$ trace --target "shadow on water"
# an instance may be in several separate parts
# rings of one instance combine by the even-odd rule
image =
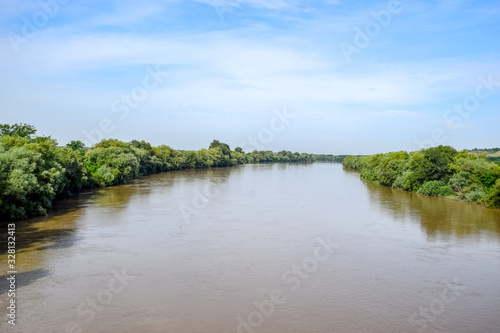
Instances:
[[[91,206],[107,208],[117,208],[116,211],[120,211],[122,207],[126,206],[134,194],[141,194],[149,192],[149,188],[141,188],[141,184],[130,184],[100,189],[90,190],[74,196],[75,197],[55,201],[53,207],[49,209],[46,216],[37,217],[26,220],[11,222],[4,222],[0,223],[0,244],[6,244],[9,235],[7,233],[8,224],[15,223],[16,253],[21,253],[36,246],[36,250],[42,250],[68,248],[74,246],[81,238],[77,236],[77,220],[85,214],[85,209]],[[0,249],[0,255],[7,255],[7,247],[2,246]]]
[[[452,237],[461,239],[473,237],[478,238],[486,234],[490,237],[500,239],[500,210],[496,209],[490,209],[474,204],[466,203],[444,198],[439,198],[422,195],[369,182],[364,181],[368,191],[370,201],[381,208],[384,213],[389,214],[394,220],[403,221],[408,219],[419,222],[423,231],[425,231],[429,240],[444,239]]]
[[[80,215],[80,208],[72,208],[70,209],[52,209],[48,216],[33,218],[28,220],[15,222],[16,226],[15,231],[15,237],[16,253],[21,253],[37,244],[41,245],[38,250],[53,248],[65,248],[73,246],[79,239],[74,235],[76,230],[75,221]],[[7,241],[8,236],[7,231],[7,222],[0,227],[0,239],[2,244]],[[0,255],[7,255],[7,248],[3,246],[0,250]]]
[[[26,286],[31,284],[37,280],[45,277],[50,275],[49,270],[43,269],[37,269],[26,272],[20,273],[15,274],[15,285],[16,289]],[[4,275],[0,277],[0,281],[3,281],[0,285],[0,295],[9,292],[10,284],[6,282],[10,275]]]
[[[75,246],[81,239],[78,235],[78,220],[89,212],[87,208],[105,209],[108,217],[107,221],[114,221],[118,224],[121,220],[117,215],[126,213],[124,208],[128,206],[132,200],[144,200],[152,191],[169,189],[173,184],[180,182],[190,182],[209,179],[214,184],[220,186],[224,184],[232,173],[242,171],[237,168],[219,168],[184,170],[152,175],[136,179],[127,184],[82,192],[74,197],[55,201],[53,206],[46,216],[31,218],[31,219],[12,222],[2,221],[0,225],[0,244],[6,244],[9,236],[7,232],[8,224],[15,223],[16,253],[22,254],[24,251],[36,249],[38,251],[53,249],[69,248]],[[1,246],[0,255],[7,255],[7,246]]]

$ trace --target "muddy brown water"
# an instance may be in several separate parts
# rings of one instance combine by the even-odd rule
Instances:
[[[130,184],[89,192],[61,202],[46,216],[17,223],[16,326],[7,323],[8,286],[6,279],[5,229],[2,233],[0,297],[0,332],[126,332],[218,333],[345,332],[500,332],[500,211],[450,200],[427,197],[361,181],[358,174],[344,171],[339,164],[316,163],[311,165],[250,165],[228,168],[171,172],[138,179]]]

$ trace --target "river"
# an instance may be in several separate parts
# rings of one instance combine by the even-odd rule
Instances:
[[[297,164],[247,165],[238,167],[172,172],[137,179],[129,184],[92,191],[59,202],[49,215],[17,223],[16,326],[7,323],[8,283],[4,274],[0,282],[1,321],[0,331],[31,333],[93,332],[250,333],[313,332],[320,333],[343,332],[469,332],[498,333],[500,325],[500,211],[446,199],[432,198],[361,181],[357,173],[344,171],[340,164],[317,163],[307,165]],[[6,268],[7,254],[2,244],[0,266]],[[2,229],[3,245],[6,232]]]

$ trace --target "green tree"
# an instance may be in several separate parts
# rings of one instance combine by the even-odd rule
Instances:
[[[64,191],[65,184],[65,170],[57,160],[57,148],[55,140],[48,139],[38,142],[29,142],[26,137],[5,135],[0,137],[0,217],[18,219],[34,215],[44,215],[56,196]]]
[[[72,194],[80,192],[82,188],[91,186],[89,179],[90,175],[84,163],[82,154],[77,150],[67,147],[56,149],[56,161],[65,169],[64,174],[63,187],[59,193],[63,196],[72,196]]]
[[[216,148],[220,148],[223,154],[226,155],[230,155],[231,151],[230,147],[228,144],[219,142],[218,140],[213,140],[210,145],[209,148],[209,149]]]
[[[419,176],[422,181],[433,180],[443,180],[446,182],[448,181],[452,173],[451,165],[455,156],[459,153],[453,148],[449,146],[444,146],[440,145],[440,146],[427,149],[424,152],[423,164],[421,168],[417,171]]]
[[[447,185],[442,181],[426,181],[420,188],[417,193],[418,193],[431,196],[438,196],[442,197],[449,196],[453,195],[454,193],[452,189],[449,185]]]
[[[32,137],[36,132],[37,131],[35,127],[31,125],[21,123],[17,124],[17,123],[12,125],[4,124],[0,124],[0,135],[6,135],[24,137],[31,139]]]
[[[145,150],[146,151],[148,155],[153,156],[155,153],[150,143],[143,140],[142,141],[132,140],[130,143],[133,147]]]
[[[130,144],[114,139],[108,139],[100,142],[90,149],[85,153],[86,167],[98,184],[102,184],[102,179],[109,179],[109,177],[104,178],[96,172],[101,167],[105,165],[111,168],[113,179],[111,183],[105,182],[105,185],[115,185],[124,183],[140,175],[140,164],[139,159],[136,155],[137,153]]]
[[[85,147],[85,146],[83,142],[79,140],[77,141],[74,140],[72,141],[65,146],[73,150],[82,151]]]
[[[494,208],[500,208],[500,179],[497,179],[496,183],[493,185],[489,193],[485,199],[485,201],[489,207]]]
[[[182,153],[185,159],[185,168],[195,168],[197,165],[197,153],[194,151],[186,151]]]

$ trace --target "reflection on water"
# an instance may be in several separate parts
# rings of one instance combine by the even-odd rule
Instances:
[[[21,273],[15,274],[15,284],[16,288],[20,288],[28,285],[39,279],[47,276],[51,273],[45,269],[38,269]],[[0,283],[0,295],[8,292],[10,288],[10,285],[6,283]],[[6,279],[11,277],[11,274],[7,274],[0,277],[0,281],[6,281]]]
[[[469,204],[453,200],[426,196],[368,182],[364,182],[369,193],[369,197],[373,205],[379,206],[384,212],[392,217],[396,221],[403,221],[410,219],[421,224],[422,229],[426,232],[429,240],[434,240],[439,239],[446,240],[452,237],[459,238],[476,238],[487,237],[500,239],[500,210],[496,209],[488,209],[475,204]]]
[[[418,332],[409,320],[414,313],[433,304],[455,279],[467,290],[428,324],[427,332],[497,332],[500,325],[500,272],[499,211],[453,201],[422,196],[361,181],[358,173],[344,172],[340,165],[319,163],[311,165],[273,164],[172,172],[137,179],[129,184],[92,191],[58,203],[48,216],[16,223],[19,317],[16,328],[0,322],[0,332],[65,332],[70,323],[83,332],[115,333],[158,332],[188,333],[255,332]],[[248,320],[269,299],[274,290],[282,291],[287,301],[274,308],[258,327],[242,328],[241,320]],[[341,245],[332,252],[315,252],[320,237]],[[4,284],[0,284],[0,303],[8,301]],[[329,253],[327,260],[318,261],[314,255]],[[7,262],[3,245],[0,262]],[[187,220],[182,212],[192,212]],[[6,233],[0,229],[4,245]]]

